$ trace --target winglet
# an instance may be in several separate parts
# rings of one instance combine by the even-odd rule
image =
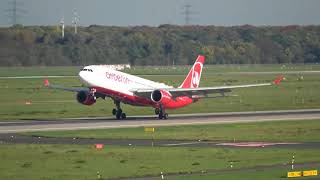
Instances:
[[[44,86],[47,87],[50,85],[49,81],[50,80],[46,79],[44,81]]]
[[[281,75],[277,77],[273,82],[274,85],[279,85],[284,78],[285,77]]]

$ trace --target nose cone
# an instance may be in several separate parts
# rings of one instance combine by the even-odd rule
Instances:
[[[87,72],[81,71],[80,70],[79,75],[80,81],[86,85],[89,85],[88,80],[88,76]]]

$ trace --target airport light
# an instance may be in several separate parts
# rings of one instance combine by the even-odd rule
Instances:
[[[164,176],[162,171],[161,174],[161,179],[164,179]]]
[[[98,170],[97,173],[97,179],[100,179],[98,180],[102,179],[102,176]]]
[[[291,163],[291,168],[293,171],[294,168],[295,156],[293,155]]]

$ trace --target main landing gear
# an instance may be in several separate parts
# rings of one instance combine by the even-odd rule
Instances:
[[[124,113],[123,112],[120,106],[120,101],[118,101],[114,100],[115,106],[116,104],[116,109],[114,109],[112,110],[112,114],[116,116],[117,119],[126,119],[126,114]]]
[[[161,107],[160,108],[156,108],[155,110],[155,114],[159,116],[157,117],[160,119],[168,119],[168,114],[164,112],[166,111]]]

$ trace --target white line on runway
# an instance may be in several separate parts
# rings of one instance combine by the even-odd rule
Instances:
[[[191,142],[187,143],[181,143],[169,144],[165,144],[162,146],[177,146],[190,145],[198,144],[202,144],[204,142]]]
[[[79,77],[77,76],[10,76],[6,77],[0,77],[0,79],[32,79],[47,78],[64,78]]]
[[[194,125],[213,124],[236,123],[258,122],[271,121],[277,121],[300,120],[308,120],[319,119],[319,115],[315,116],[301,117],[286,117],[280,118],[282,117],[266,118],[258,119],[258,117],[253,119],[230,119],[222,120],[216,119],[216,121],[211,121],[207,119],[203,120],[196,119],[195,121],[188,122],[164,120],[157,120],[155,124],[153,120],[147,121],[142,121],[126,122],[129,123],[137,123],[135,124],[118,124],[117,122],[92,123],[92,124],[85,123],[81,123],[75,124],[77,123],[63,124],[55,124],[55,126],[61,126],[59,127],[45,127],[48,125],[32,125],[27,128],[27,126],[17,126],[5,127],[5,129],[0,129],[0,133],[11,133],[20,132],[43,131],[50,131],[73,130],[79,130],[100,129],[123,128],[132,128],[148,126],[161,126],[184,125]],[[105,125],[108,124],[113,124],[117,123],[117,125]]]
[[[281,113],[303,113],[320,112],[320,109],[299,109],[295,110],[287,110],[267,111],[254,111],[234,112],[227,112],[207,113],[202,113],[182,114],[171,114],[170,117],[188,117],[192,116],[194,117],[213,116],[219,116],[241,115],[255,115],[264,114],[275,113],[273,114],[278,115]],[[69,118],[63,118],[59,120],[100,120],[113,118],[113,116],[107,116],[105,117],[89,117]],[[158,116],[146,115],[142,115],[138,116],[130,116],[130,118],[155,118]]]
[[[0,121],[0,124],[22,124],[28,122],[34,122],[30,120],[31,121],[28,120],[26,121]]]

